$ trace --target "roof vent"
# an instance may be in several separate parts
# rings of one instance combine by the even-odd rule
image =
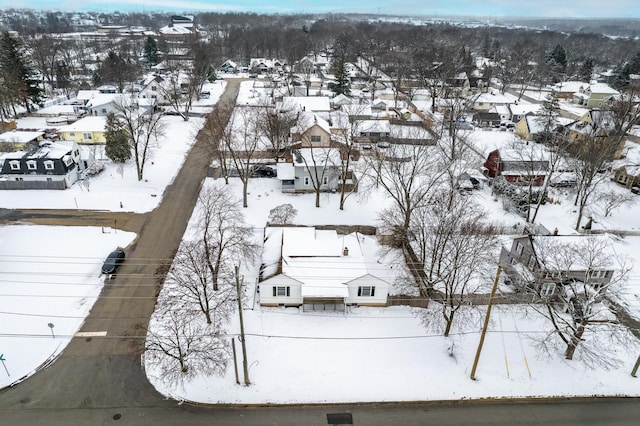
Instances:
[[[343,252],[343,256],[347,256],[349,255],[349,251],[348,247],[344,247]]]

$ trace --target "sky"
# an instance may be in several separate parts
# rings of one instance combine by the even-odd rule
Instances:
[[[138,0],[134,2],[127,0],[30,0],[19,2],[11,0],[0,0],[0,7],[25,8],[70,11],[74,10],[108,12],[117,10],[138,12],[163,10],[170,11],[208,11],[223,12],[236,11],[266,13],[293,13],[312,12],[331,13],[354,12],[406,15],[447,16],[451,15],[501,17],[547,17],[570,18],[640,18],[640,4],[635,0],[614,0],[604,3],[600,0],[485,0],[481,1],[473,0],[372,0],[365,2],[358,0],[327,0],[321,1],[293,0],[273,0],[269,2],[257,0]]]

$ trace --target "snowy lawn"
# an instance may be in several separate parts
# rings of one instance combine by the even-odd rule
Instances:
[[[0,353],[4,355],[6,367],[10,376],[0,368],[0,388],[19,381],[32,374],[44,362],[59,355],[81,326],[101,291],[104,279],[100,272],[105,257],[118,246],[125,247],[133,241],[135,234],[106,228],[92,227],[60,227],[15,225],[0,227],[0,333],[1,339]]]
[[[355,308],[346,314],[301,312],[296,308],[259,308],[244,311],[249,368],[250,386],[236,385],[232,362],[223,377],[200,377],[181,386],[167,386],[147,364],[148,377],[159,391],[174,398],[210,403],[325,403],[377,401],[448,400],[484,398],[614,395],[640,396],[638,381],[629,375],[637,354],[637,349],[626,353],[621,349],[624,365],[618,369],[608,371],[601,368],[591,368],[580,361],[565,361],[560,353],[552,358],[541,356],[530,337],[549,330],[549,324],[531,310],[521,306],[498,306],[493,310],[491,323],[474,382],[469,378],[480,335],[480,324],[472,331],[447,338],[428,330],[416,319],[415,310],[405,307],[379,308]],[[243,382],[240,345],[236,344],[241,380]],[[238,334],[239,328],[236,320],[231,331]]]
[[[638,382],[629,375],[638,354],[638,348],[622,347],[611,352],[622,360],[622,366],[612,370],[591,366],[580,360],[565,361],[561,349],[551,357],[543,355],[532,338],[551,330],[550,323],[526,306],[496,306],[474,382],[469,379],[480,335],[481,321],[466,323],[464,329],[456,328],[449,339],[424,326],[419,317],[419,309],[404,307],[375,308],[353,307],[347,313],[303,312],[297,308],[263,308],[254,302],[258,265],[244,265],[243,274],[247,287],[244,314],[251,386],[236,385],[232,361],[223,376],[202,376],[178,385],[165,382],[154,365],[147,362],[145,366],[149,380],[161,393],[179,399],[210,403],[314,403],[337,402],[439,400],[477,398],[619,395],[640,396]],[[313,194],[281,194],[277,179],[251,179],[249,185],[249,208],[245,210],[248,223],[254,226],[257,236],[261,235],[270,209],[280,204],[291,203],[298,211],[295,224],[374,224],[377,213],[385,203],[383,195],[377,192],[350,198],[344,211],[337,209],[339,194],[323,194],[320,209],[315,208]],[[505,214],[491,197],[489,187],[473,194],[490,211],[489,218],[506,226],[524,221],[517,215]],[[236,313],[228,329],[227,339],[232,339],[240,333]],[[238,179],[231,179],[229,187],[237,197],[242,188]],[[238,340],[236,345],[241,383],[243,381],[241,350]],[[478,318],[485,314],[486,306],[478,307]],[[208,180],[206,185],[222,184],[222,180]]]

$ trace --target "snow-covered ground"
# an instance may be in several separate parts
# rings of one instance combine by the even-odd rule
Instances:
[[[549,324],[529,308],[496,306],[474,382],[468,379],[479,338],[480,321],[455,330],[449,339],[425,327],[417,316],[418,310],[406,307],[378,308],[353,308],[345,314],[300,312],[297,308],[261,308],[253,303],[258,265],[245,265],[244,276],[249,284],[245,318],[251,387],[235,385],[232,363],[223,377],[201,377],[182,386],[168,386],[154,372],[153,366],[146,365],[150,380],[160,391],[175,398],[206,402],[243,403],[382,401],[530,396],[617,395],[640,396],[639,383],[628,374],[639,352],[637,346],[612,349],[623,362],[619,369],[592,368],[578,359],[567,363],[559,352],[550,358],[540,354],[531,338],[549,330]],[[80,326],[101,289],[100,264],[111,249],[129,244],[135,235],[98,228],[4,226],[0,228],[0,316],[3,320],[0,351],[11,376],[0,370],[1,387],[32,373],[38,366],[61,351]],[[134,168],[110,166],[87,186],[76,185],[68,191],[3,191],[0,195],[0,207],[77,208],[119,210],[122,201],[124,210],[149,211],[157,205],[165,188],[173,179],[201,123],[198,118],[184,124],[178,117],[165,117],[170,129],[147,169],[147,182],[137,183]],[[259,233],[266,223],[270,208],[290,202],[298,211],[294,224],[346,224],[375,225],[378,212],[389,202],[380,192],[352,195],[343,211],[338,209],[339,194],[322,194],[320,208],[314,208],[314,194],[281,194],[278,180],[265,178],[249,181],[249,208],[244,211],[247,221]],[[558,203],[543,205],[539,220],[548,229],[558,228],[561,233],[572,233],[576,216],[569,191],[555,189],[551,195]],[[640,203],[615,210],[610,217],[597,218],[595,227],[622,230],[637,230]],[[504,212],[487,187],[473,193],[492,221],[506,226],[523,225],[522,217]],[[514,137],[512,132],[472,130],[471,141],[482,154],[511,143]],[[629,282],[624,302],[640,317],[640,282],[637,265]],[[640,262],[640,237],[625,237],[615,247]],[[240,180],[232,178],[228,190],[240,198]],[[234,318],[229,327],[229,339],[237,335],[240,327]],[[51,254],[63,253],[72,263],[63,263]],[[241,94],[251,93],[251,85],[243,85]]]
[[[100,294],[105,280],[100,271],[105,257],[118,246],[125,247],[133,241],[135,234],[107,228],[93,227],[65,227],[13,225],[0,227],[0,353],[5,358],[4,365],[7,370],[0,369],[0,388],[22,380],[26,376],[33,374],[40,365],[60,354],[80,327]]]

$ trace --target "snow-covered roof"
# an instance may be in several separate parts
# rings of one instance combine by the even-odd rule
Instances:
[[[308,97],[284,97],[282,103],[280,103],[284,109],[291,110],[298,110],[318,112],[330,111],[330,98],[324,96]]]
[[[192,33],[191,25],[177,25],[173,25],[165,26],[158,30],[159,33],[165,35],[188,35]]]
[[[541,104],[509,104],[509,109],[513,115],[524,115],[530,113],[537,113],[541,108]]]
[[[298,117],[298,120],[295,127],[292,130],[293,133],[297,133],[302,134],[314,126],[317,125],[329,134],[331,130],[329,123],[317,114],[310,112],[301,112]]]
[[[0,155],[0,158],[7,160],[12,159],[44,159],[49,158],[54,159],[58,159],[63,157],[73,149],[75,143],[72,141],[58,141],[54,142],[46,140],[48,141],[41,141],[37,149],[29,151],[17,151]]]
[[[292,163],[285,163],[279,162],[276,167],[277,171],[277,178],[280,180],[291,180],[295,178],[295,168]]]
[[[579,92],[581,88],[589,86],[589,83],[584,82],[580,81],[565,81],[567,82],[562,82],[554,84],[552,87],[553,90],[559,93],[572,93]]]
[[[106,123],[106,117],[102,116],[92,116],[88,117],[85,117],[71,124],[64,126],[59,129],[60,132],[65,132],[98,131],[104,131]]]
[[[517,97],[508,93],[503,94],[496,90],[495,91],[480,94],[474,101],[476,103],[485,103],[502,104],[525,103],[524,101],[518,101]]]
[[[372,112],[371,105],[365,104],[350,104],[346,105],[342,105],[341,110],[350,116],[372,116]]]
[[[40,131],[27,131],[13,130],[0,134],[0,142],[11,143],[27,143],[36,139],[44,135],[44,132]]]
[[[296,162],[295,165],[304,166],[306,161],[307,166],[311,166],[314,164],[314,160],[318,167],[322,167],[325,162],[329,165],[337,165],[340,161],[340,151],[334,148],[321,148],[318,147],[314,148],[304,148],[297,150],[302,159],[301,163]]]
[[[298,228],[283,228],[282,235],[282,274],[301,282],[302,297],[349,297],[347,282],[369,274],[358,234],[340,235],[334,230],[318,230],[314,228],[302,227]],[[348,255],[344,255],[344,248],[348,248]]]
[[[525,118],[529,133],[533,135],[542,132],[544,129],[544,122],[542,122],[540,117],[535,115],[528,115],[524,117]],[[564,117],[556,117],[555,122],[558,125],[566,126],[574,121],[572,119]]]

